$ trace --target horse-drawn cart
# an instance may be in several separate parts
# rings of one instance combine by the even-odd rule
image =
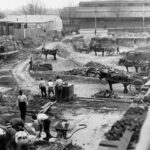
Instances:
[[[95,74],[95,77],[99,76],[100,80],[104,78],[106,79],[109,85],[111,91],[113,91],[113,89],[112,85],[115,84],[119,83],[123,84],[124,88],[124,93],[128,93],[128,89],[131,94],[138,94],[141,90],[141,86],[147,82],[148,78],[143,74],[133,74],[133,75],[128,73],[128,75],[126,72],[122,72],[117,70],[111,70],[107,68],[105,69],[100,69],[94,68],[96,69],[91,68],[93,69],[88,69],[88,74],[91,73]],[[126,87],[128,86],[129,88]]]

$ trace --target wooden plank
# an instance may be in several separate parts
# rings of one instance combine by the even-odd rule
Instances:
[[[118,146],[118,150],[127,150],[127,149],[129,145],[129,143],[133,134],[134,133],[128,130],[126,130],[122,138],[121,139],[121,140]]]
[[[24,129],[31,135],[35,135],[35,134],[31,128],[26,124],[24,124]]]
[[[3,125],[0,125],[0,129],[1,128],[5,130],[7,129],[7,127]]]
[[[99,143],[100,146],[109,147],[118,147],[118,145],[120,141],[114,141],[105,140],[101,141],[100,145]]]
[[[57,101],[53,102],[49,102],[42,106],[41,108],[43,109],[49,106],[51,106],[55,104],[56,102]]]
[[[124,99],[118,99],[104,98],[90,98],[82,97],[78,97],[79,99],[79,101],[87,101],[91,102],[89,101],[96,102],[102,102],[106,101],[111,102],[117,102],[128,103],[132,103],[133,101],[134,100]]]
[[[49,102],[47,103],[41,107],[43,109],[52,103],[53,102]]]

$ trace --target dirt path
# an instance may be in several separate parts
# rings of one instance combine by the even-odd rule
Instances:
[[[29,59],[25,60],[24,60],[17,63],[17,66],[16,64],[12,71],[14,77],[18,83],[20,88],[22,89],[26,89],[31,91],[31,93],[35,94],[39,93],[39,91],[37,87],[38,87],[38,83],[36,82],[35,81],[29,74],[28,71],[28,65]]]

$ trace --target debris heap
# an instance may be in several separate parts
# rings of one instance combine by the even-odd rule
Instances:
[[[132,142],[137,143],[138,141],[139,136],[142,125],[144,121],[146,115],[147,109],[142,108],[138,107],[133,107],[135,108],[130,107],[132,108],[129,108],[127,112],[125,114],[122,119],[114,123],[114,124],[111,128],[107,133],[105,133],[106,138],[109,140],[120,140],[120,139],[123,135],[126,129],[131,129],[129,130],[133,131],[133,135],[131,141]]]

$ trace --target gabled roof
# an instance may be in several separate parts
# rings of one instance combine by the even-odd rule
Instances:
[[[0,19],[0,22],[16,23],[43,23],[55,21],[56,19],[60,19],[60,17],[56,15],[22,15],[18,16],[14,15],[9,15],[11,16],[8,16],[2,19]]]

